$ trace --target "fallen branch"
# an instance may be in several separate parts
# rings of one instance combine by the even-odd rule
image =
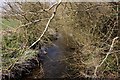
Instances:
[[[51,21],[54,17],[56,13],[57,9],[61,2],[61,0],[60,0],[54,9],[53,13],[49,20],[48,21],[44,30],[41,35],[38,39],[38,40],[35,41],[29,48],[29,49],[33,46],[38,42],[39,42],[47,30],[49,25]]]
[[[102,66],[102,65],[106,60],[108,57],[110,53],[111,55],[111,51],[112,52],[115,41],[119,38],[117,37],[116,36],[113,40],[108,53],[107,53],[105,57],[100,64],[95,67],[94,75],[96,78],[96,73],[98,68]]]

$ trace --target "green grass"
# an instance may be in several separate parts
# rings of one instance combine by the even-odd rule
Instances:
[[[0,53],[2,56],[2,68],[3,70],[7,70],[10,66],[15,64],[16,62],[19,63],[24,62],[24,61],[33,57],[35,57],[36,53],[37,54],[36,50],[31,50],[27,48],[29,45],[29,44],[34,42],[36,40],[33,39],[38,39],[33,37],[37,37],[33,34],[34,32],[31,32],[35,30],[31,28],[35,28],[34,27],[30,28],[32,30],[28,30],[28,33],[26,33],[27,29],[23,27],[22,27],[18,29],[16,30],[18,31],[14,31],[14,29],[18,28],[19,24],[20,26],[20,21],[18,21],[14,19],[9,19],[9,21],[5,19],[2,19],[2,22],[0,23],[2,26],[2,30],[6,33],[2,35],[2,39],[1,44],[2,44],[1,53]],[[36,29],[35,32],[37,33],[38,33],[37,30],[39,29]],[[11,32],[8,32],[8,30],[11,30]],[[33,42],[31,42],[32,40]]]
[[[64,40],[61,44],[65,46],[65,49],[74,48],[75,48],[74,54],[71,55],[73,56],[72,58],[68,57],[68,59],[66,62],[70,64],[68,66],[73,70],[73,74],[75,72],[79,72],[81,75],[81,71],[84,73],[89,75],[92,76],[94,71],[95,66],[99,64],[103,59],[104,56],[105,58],[105,53],[107,53],[103,51],[107,48],[109,49],[109,45],[111,45],[112,37],[113,36],[110,37],[109,42],[106,42],[104,38],[104,36],[108,36],[111,34],[111,28],[116,29],[118,29],[114,26],[118,26],[114,23],[116,23],[116,20],[111,20],[113,19],[113,15],[112,17],[111,14],[115,14],[117,12],[113,12],[112,9],[104,5],[101,5],[101,8],[98,8],[102,12],[98,12],[99,10],[96,10],[93,6],[93,9],[88,10],[88,12],[87,14],[85,9],[81,13],[80,10],[84,8],[86,8],[81,6],[81,5],[86,6],[86,4],[91,6],[95,4],[91,4],[87,3],[85,4],[80,4],[79,7],[81,8],[74,7],[71,9],[69,13],[62,16],[60,14],[56,14],[55,18],[53,20],[49,25],[49,27],[55,29],[57,28],[59,32],[63,35]],[[28,27],[22,27],[18,29],[17,30],[16,32],[12,32],[7,34],[3,36],[2,47],[2,54],[3,54],[2,58],[3,62],[3,66],[8,67],[12,64],[14,64],[18,59],[21,63],[21,60],[27,59],[36,54],[35,52],[27,50],[27,46],[28,48],[33,42],[37,40],[42,33],[46,24],[47,20],[31,25]],[[102,75],[107,75],[102,73],[105,70],[109,72],[114,70],[116,73],[112,75],[116,75],[117,77],[117,71],[119,67],[120,66],[116,64],[117,62],[117,58],[109,56],[105,63],[100,68],[97,72],[98,72],[98,76],[100,75],[99,72],[101,72]],[[2,19],[2,23],[0,23],[2,26],[4,30],[12,28],[13,29],[18,27],[20,23],[19,21],[11,19],[9,19],[9,21],[5,19]],[[57,13],[61,13],[61,11],[65,12],[69,11],[66,7],[66,9],[64,8],[62,7],[58,9]],[[48,32],[46,32],[48,35],[45,34],[42,40],[49,35]],[[103,32],[105,26],[106,26],[108,30],[104,31]],[[106,31],[110,33],[107,34],[109,35],[106,35]],[[77,12],[73,12],[73,9],[77,10],[75,11]],[[107,69],[104,65],[107,65],[108,67]],[[119,48],[119,44],[118,46],[116,45],[117,48]],[[29,19],[32,19],[30,16]],[[118,58],[119,60],[119,56],[118,54]],[[66,6],[70,7],[69,5]],[[112,36],[114,34],[113,32]],[[41,16],[43,15],[38,15]],[[42,17],[45,18],[47,17]]]
[[[20,25],[20,21],[12,19],[7,19],[9,20],[5,19],[2,19],[0,23],[0,24],[2,27],[2,29],[11,28],[12,28],[16,27]]]

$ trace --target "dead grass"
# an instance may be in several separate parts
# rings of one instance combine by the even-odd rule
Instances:
[[[69,76],[72,76],[77,77],[75,76],[93,77],[94,75],[94,71],[96,66],[102,61],[109,50],[113,38],[119,35],[115,29],[119,30],[117,23],[117,15],[115,17],[116,11],[115,5],[112,5],[108,3],[99,3],[101,4],[88,3],[80,4],[74,3],[70,5],[73,7],[72,8],[64,10],[63,11],[64,17],[62,17],[60,18],[65,20],[64,21],[60,20],[57,22],[61,22],[60,26],[61,28],[59,29],[64,36],[64,40],[65,39],[63,43],[66,47],[67,48],[72,49],[70,48],[75,48],[75,49],[74,53],[70,56],[70,59],[68,59],[68,62],[71,67],[70,68]],[[113,52],[107,59],[103,65],[98,69],[97,73],[97,77],[110,78],[107,76],[111,76],[113,78],[118,78],[118,71],[119,65],[117,64],[119,61],[119,59],[117,58],[119,55],[119,49],[115,49],[115,47],[112,52]],[[115,59],[115,55],[114,51],[118,51],[116,58]],[[70,6],[68,2],[68,5],[66,2],[66,6],[68,7]],[[114,47],[119,45],[120,44],[115,44]],[[79,9],[77,8],[78,6],[82,8]],[[65,10],[67,14],[64,14]],[[107,68],[108,66],[112,68]],[[115,63],[110,63],[113,62]],[[105,71],[106,73],[103,72]],[[60,9],[62,9],[61,7]],[[116,67],[113,67],[114,66]]]
[[[64,45],[65,49],[69,51],[70,50],[72,49],[73,54],[69,55],[70,56],[66,55],[67,57],[66,62],[69,66],[68,67],[68,71],[69,77],[73,76],[74,77],[82,77],[80,76],[87,77],[93,77],[95,68],[104,58],[109,50],[112,41],[114,37],[118,36],[119,38],[119,29],[117,21],[117,13],[116,9],[117,7],[111,3],[62,3],[58,8],[57,12],[54,19],[53,19],[49,25],[50,28],[55,30],[56,28],[65,40],[60,45]],[[2,45],[2,49],[3,67],[7,68],[12,64],[19,60],[20,62],[21,60],[22,59],[27,59],[31,57],[37,53],[31,52],[27,51],[27,48],[39,38],[43,31],[48,20],[50,16],[51,12],[49,13],[43,12],[42,15],[38,14],[39,18],[43,19],[41,22],[18,28],[13,30],[11,33],[3,35]],[[118,40],[114,46],[114,47],[111,53],[102,66],[96,71],[97,77],[109,78],[110,75],[113,78],[118,78],[119,76],[119,72],[118,72],[120,65],[119,66],[120,54],[120,41]],[[52,43],[49,38],[50,35],[48,31],[42,39],[33,49],[38,49],[39,46],[44,44],[45,43]],[[33,18],[38,18],[34,15],[35,16],[31,16],[31,13],[26,16],[31,19],[30,20],[31,22]],[[26,20],[22,20],[23,24],[28,22]],[[31,11],[27,6],[25,10]],[[29,2],[29,6],[31,5]]]

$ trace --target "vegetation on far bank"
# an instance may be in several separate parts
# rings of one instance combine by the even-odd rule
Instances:
[[[60,45],[64,45],[66,50],[73,50],[73,54],[70,54],[67,58],[65,62],[68,64],[68,73],[67,77],[94,77],[92,76],[107,78],[105,77],[117,78],[119,77],[120,65],[120,38],[117,38],[113,44],[112,48],[112,52],[110,49],[113,41],[115,37],[120,37],[120,28],[118,25],[118,5],[113,3],[61,3],[58,7],[58,5],[56,5],[50,8],[49,4],[47,2],[46,4],[38,2],[39,3],[9,3],[5,5],[9,6],[5,9],[8,12],[3,12],[4,16],[3,17],[2,24],[3,28],[2,33],[2,63],[3,69],[7,70],[8,69],[16,63],[20,63],[34,56],[38,53],[39,48],[45,44],[52,44],[52,40],[51,38],[52,36],[53,38],[56,33],[60,33],[64,39],[64,41]],[[37,40],[38,40],[41,35],[45,29],[46,26],[53,14],[54,16],[53,18],[48,25],[48,28],[45,33],[42,37],[40,41],[38,41],[30,50],[29,47]],[[99,67],[98,68],[96,72],[95,73],[96,66],[100,65],[101,63],[104,59],[105,59],[103,64]],[[18,5],[20,9],[16,10],[15,6]],[[107,57],[108,51],[110,53]],[[55,11],[56,7],[57,6],[57,10]],[[8,7],[11,9],[7,9]],[[105,58],[107,55],[106,60]]]

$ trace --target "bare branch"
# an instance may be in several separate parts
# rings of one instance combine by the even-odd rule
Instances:
[[[35,41],[29,48],[30,48],[36,44],[38,42],[39,42],[47,30],[49,25],[51,21],[54,17],[56,13],[57,9],[61,2],[61,0],[60,1],[56,6],[54,9],[54,11],[52,15],[48,21],[44,30],[41,35],[38,39],[38,40]]]
[[[115,41],[119,38],[117,37],[116,36],[113,40],[108,53],[107,53],[105,57],[99,65],[97,65],[94,72],[94,76],[96,77],[96,73],[98,68],[102,66],[102,65],[106,60],[108,58],[109,54],[111,54],[112,51],[114,46]]]

